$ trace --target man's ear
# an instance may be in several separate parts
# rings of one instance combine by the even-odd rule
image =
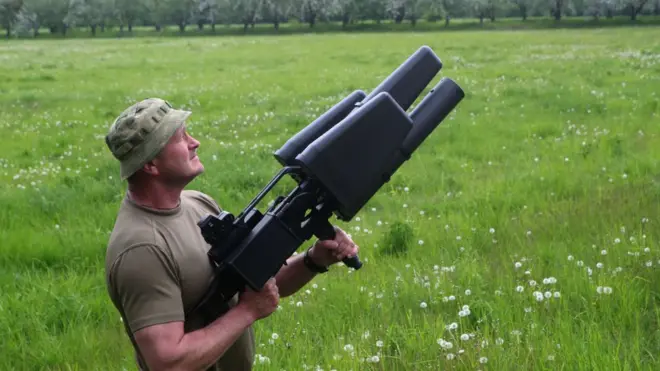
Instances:
[[[158,168],[153,160],[152,160],[143,165],[142,170],[147,174],[153,176],[155,176],[159,174],[159,172]]]

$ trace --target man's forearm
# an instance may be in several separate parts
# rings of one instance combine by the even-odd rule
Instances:
[[[285,297],[293,294],[314,278],[316,274],[308,269],[303,262],[303,254],[298,254],[287,259],[287,265],[284,265],[278,272],[275,277],[279,289],[280,297]]]
[[[181,357],[177,360],[176,365],[171,369],[176,370],[205,370],[216,362],[236,341],[255,320],[253,316],[248,312],[239,307],[234,307],[224,315],[220,317],[204,328],[185,334],[181,340],[177,352]]]

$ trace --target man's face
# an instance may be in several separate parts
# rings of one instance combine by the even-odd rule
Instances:
[[[196,151],[200,143],[187,133],[185,125],[179,128],[156,158],[152,161],[158,170],[158,178],[164,182],[183,186],[194,179],[198,175],[204,171],[204,167],[197,156]]]

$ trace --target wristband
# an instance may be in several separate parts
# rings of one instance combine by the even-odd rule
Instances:
[[[312,261],[309,255],[309,251],[311,250],[311,247],[305,251],[304,255],[303,262],[308,269],[313,272],[318,273],[324,273],[328,271],[327,267],[317,265],[317,264]]]

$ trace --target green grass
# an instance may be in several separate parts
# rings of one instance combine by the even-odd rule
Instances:
[[[339,223],[358,242],[365,265],[359,272],[336,266],[293,297],[281,300],[281,310],[256,324],[258,339],[258,370],[330,369],[343,370],[429,370],[452,369],[513,370],[657,370],[660,346],[658,292],[660,257],[659,200],[660,28],[601,30],[314,35],[222,38],[29,41],[16,40],[0,44],[0,302],[0,370],[133,370],[133,353],[103,284],[104,250],[124,188],[103,137],[111,121],[123,108],[139,99],[157,95],[194,111],[189,127],[202,144],[199,153],[208,171],[189,186],[212,195],[224,208],[237,214],[280,169],[272,154],[285,140],[355,88],[370,91],[420,45],[430,45],[445,63],[439,77],[451,77],[466,90],[466,98],[351,223]],[[533,291],[554,295],[537,302]],[[452,343],[452,349],[441,348],[439,338]],[[284,182],[271,198],[292,184]],[[469,316],[458,314],[468,304]]]

